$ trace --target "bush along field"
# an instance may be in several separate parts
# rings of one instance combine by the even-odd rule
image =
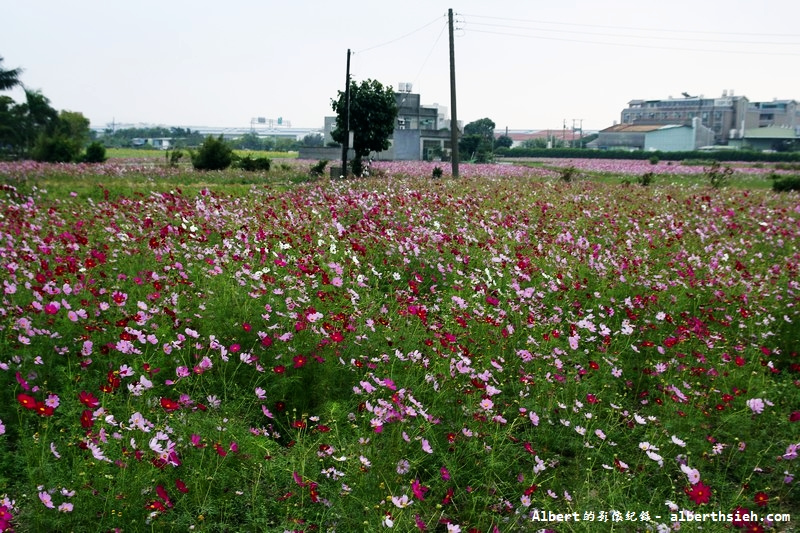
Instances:
[[[800,521],[800,311],[800,209],[797,194],[728,187],[662,185],[645,187],[558,180],[557,174],[498,164],[460,178],[431,179],[431,168],[376,179],[243,184],[227,174],[167,174],[113,188],[115,174],[49,179],[45,168],[9,176],[0,193],[0,279],[0,531],[445,531],[456,532],[693,530],[698,515],[705,530],[790,531]]]

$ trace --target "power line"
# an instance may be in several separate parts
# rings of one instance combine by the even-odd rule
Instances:
[[[600,25],[573,23],[566,22],[523,19],[478,15],[462,15],[482,19],[503,20],[524,23],[547,24],[553,25],[586,27],[595,28],[614,29],[653,32],[680,33],[719,35],[753,36],[770,37],[785,37],[800,38],[800,34],[751,33],[745,32],[728,32],[678,29],[671,29],[647,27],[616,26],[610,25]]]
[[[681,47],[673,47],[643,44],[588,40],[551,37],[536,35],[511,33],[507,32],[499,32],[473,29],[472,32],[525,38],[556,41],[598,45],[606,45],[641,48],[680,51],[735,54],[761,55],[778,56],[800,56],[800,53],[790,52],[762,51],[733,50],[713,49],[705,49]]]
[[[354,52],[355,53],[362,53],[376,49],[397,42],[417,33],[439,21],[443,17],[440,16],[423,26],[389,41],[379,44]]]
[[[495,28],[504,28],[520,30],[526,30],[542,32],[571,34],[639,39],[665,40],[728,44],[748,44],[778,46],[795,46],[800,45],[800,42],[758,41],[726,40],[720,40],[650,35],[632,35],[581,31],[538,28],[500,24],[496,24],[476,22],[472,22],[470,25]]]

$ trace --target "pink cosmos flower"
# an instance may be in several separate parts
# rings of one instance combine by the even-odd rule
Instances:
[[[433,453],[432,447],[430,445],[429,441],[426,439],[422,439],[422,448],[426,453],[431,454]]]
[[[45,507],[50,508],[55,508],[55,505],[53,504],[51,495],[49,493],[45,491],[41,491],[38,495],[40,500]]]
[[[760,414],[763,412],[765,405],[764,400],[757,398],[754,398],[747,400],[746,404],[751,410],[755,414]]]

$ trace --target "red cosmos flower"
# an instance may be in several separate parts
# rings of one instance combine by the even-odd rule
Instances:
[[[759,506],[763,507],[767,506],[768,502],[769,502],[769,498],[768,494],[762,491],[760,491],[755,494],[754,498],[754,502]]]
[[[81,391],[79,394],[79,401],[87,407],[93,409],[99,406],[99,402],[98,398],[91,393],[86,391]]]
[[[94,423],[93,414],[91,410],[87,409],[82,411],[80,419],[81,426],[86,429],[93,427]]]
[[[217,454],[223,457],[227,456],[227,452],[228,453],[220,443],[214,443],[214,448]]]
[[[800,421],[800,411],[793,411],[789,416],[789,421],[791,422],[795,422]]]
[[[591,404],[595,404],[599,402],[598,398],[593,394],[587,394],[586,396],[587,402]]]
[[[443,505],[447,505],[451,503],[454,494],[454,490],[453,487],[448,487],[445,497],[442,500],[441,504]]]
[[[304,366],[307,362],[308,361],[305,355],[297,355],[293,357],[293,367],[296,368],[300,368]]]
[[[27,409],[31,410],[36,409],[36,400],[31,396],[23,393],[19,393],[17,397],[18,401],[21,405]]]
[[[702,482],[699,482],[686,489],[685,490],[686,493],[693,502],[698,505],[706,503],[710,500],[711,492],[710,487],[706,485]]]
[[[164,397],[162,397],[160,401],[161,406],[168,412],[172,412],[180,408],[180,404],[174,400]]]
[[[145,507],[146,509],[155,511],[164,512],[167,510],[160,500],[153,500],[152,502],[148,503]]]
[[[170,499],[166,490],[161,484],[156,487],[156,492],[159,497],[163,500],[167,507],[174,507]]]
[[[415,479],[411,485],[411,489],[414,496],[416,498],[419,500],[424,500],[424,495],[429,489],[429,487],[422,486],[419,479]]]
[[[40,402],[36,402],[35,408],[38,414],[42,416],[46,416],[48,417],[53,415],[54,411],[53,407],[47,406],[44,402],[38,401]]]
[[[590,368],[593,370],[597,370],[599,369],[599,365],[598,363],[594,361],[590,361],[589,364]]]
[[[339,331],[337,330],[332,333],[330,339],[334,342],[341,342],[345,339],[344,338],[343,334]]]
[[[278,365],[274,367],[273,368],[273,372],[277,374],[281,374],[285,373],[286,368],[282,365]]]

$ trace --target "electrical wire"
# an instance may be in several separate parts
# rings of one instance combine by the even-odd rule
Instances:
[[[471,32],[504,36],[519,37],[533,39],[568,42],[597,45],[607,45],[638,48],[696,52],[719,53],[743,55],[795,56],[800,56],[800,52],[797,53],[793,52],[761,51],[708,49],[693,48],[683,47],[671,47],[655,45],[601,41],[594,41],[590,40],[549,37],[525,34],[518,34],[506,32],[498,32],[472,29]]]
[[[439,16],[430,22],[421,27],[414,30],[408,33],[386,42],[379,44],[360,50],[353,52],[357,54],[367,52],[397,42],[417,33],[439,21],[442,18]]]
[[[775,37],[785,37],[800,38],[800,34],[751,33],[743,32],[728,32],[695,30],[673,29],[646,27],[617,26],[607,25],[598,25],[551,21],[512,18],[481,15],[462,15],[480,19],[503,20],[524,23],[548,24],[552,25],[571,26],[612,29],[653,32],[684,33],[719,35],[737,35],[758,36],[774,38]]]
[[[774,47],[799,46],[798,42],[775,41],[776,38],[791,38],[800,40],[800,34],[777,34],[680,30],[672,29],[584,24],[490,16],[461,14],[464,18],[463,26],[466,32],[482,33],[495,35],[587,44],[697,52],[735,54],[781,56],[800,56],[800,52],[781,50],[775,50]],[[717,49],[665,46],[651,42],[660,40],[691,42],[725,45],[733,44],[742,45],[771,46],[771,50],[734,50],[722,48]],[[555,29],[526,26],[524,24],[549,25],[556,26],[644,32],[651,32],[650,36],[621,33],[603,33],[591,31],[580,31],[573,29]],[[651,43],[619,42],[542,35],[543,33],[597,37],[607,37],[615,39],[650,40]],[[714,35],[727,36],[731,35],[770,38],[770,41],[748,41],[725,39],[713,39],[690,37],[692,35]],[[688,35],[686,37],[659,35],[653,35],[654,32]],[[480,22],[483,21],[507,21],[524,26],[503,24],[496,22]],[[482,27],[495,29],[477,29]]]
[[[800,42],[757,41],[727,40],[700,39],[696,38],[664,36],[615,34],[569,30],[565,30],[538,28],[529,28],[531,27],[475,22],[471,22],[470,25],[495,28],[506,28],[518,30],[527,30],[554,33],[559,33],[585,35],[609,37],[616,37],[636,39],[646,39],[711,43],[728,44],[748,44],[778,46],[795,46],[800,45]]]

